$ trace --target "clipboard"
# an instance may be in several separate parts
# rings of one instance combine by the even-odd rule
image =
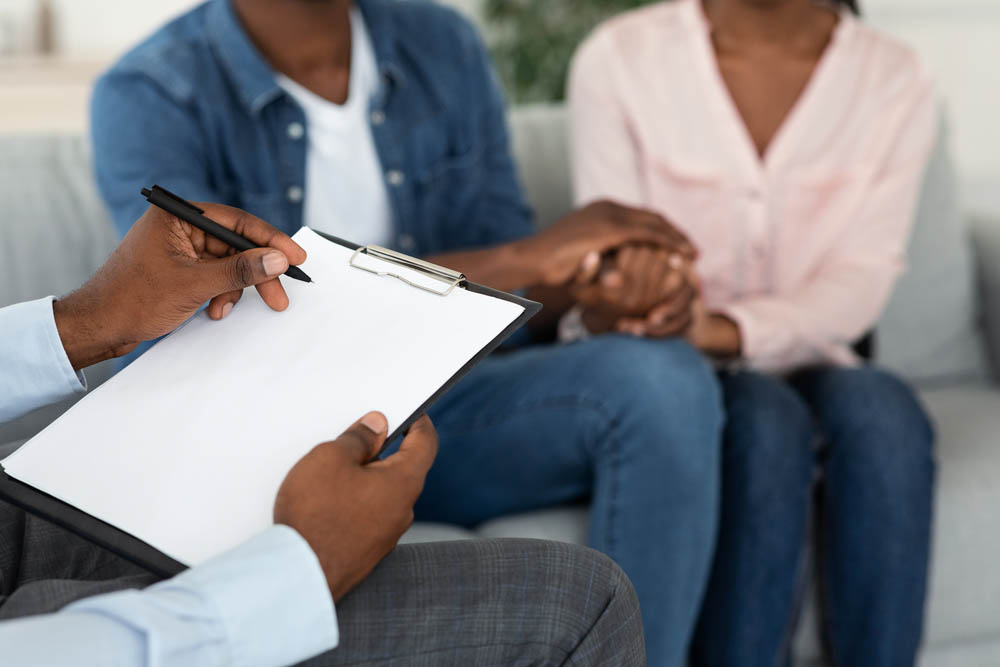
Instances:
[[[386,438],[386,446],[403,434],[438,400],[461,380],[480,362],[492,353],[508,338],[531,319],[543,307],[539,303],[468,281],[463,274],[378,246],[362,246],[322,232],[316,232],[320,237],[354,251],[351,260],[352,267],[372,274],[373,279],[400,281],[415,289],[431,292],[442,298],[448,298],[454,290],[461,289],[514,303],[524,308],[522,313],[453,375]],[[137,565],[156,575],[166,578],[182,572],[187,566],[144,541],[59,499],[8,475],[0,463],[0,499],[64,529]],[[434,283],[435,287],[418,284],[408,279],[405,273],[397,268],[418,272]],[[382,264],[377,271],[358,262],[363,254],[377,260]]]

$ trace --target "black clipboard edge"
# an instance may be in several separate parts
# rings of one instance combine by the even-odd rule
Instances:
[[[138,538],[75,507],[9,476],[0,463],[0,498],[38,517],[62,528],[125,559],[159,576],[167,578],[186,570],[187,566]],[[463,288],[473,292],[516,303],[524,308],[524,312],[460,369],[404,422],[387,437],[383,451],[398,437],[406,433],[413,424],[428,411],[431,406],[465,377],[471,370],[539,312],[542,307],[540,303],[468,281]],[[316,231],[322,238],[354,250],[358,249],[359,245],[331,235]]]
[[[9,503],[107,550],[159,576],[169,577],[186,570],[187,566],[132,535],[44,492],[9,476],[0,464],[0,498]]]

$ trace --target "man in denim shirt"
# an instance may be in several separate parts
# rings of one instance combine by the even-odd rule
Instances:
[[[604,253],[630,243],[653,244],[680,255],[690,251],[665,222],[648,213],[608,203],[593,203],[536,235],[510,153],[502,97],[476,32],[453,11],[423,1],[363,0],[211,0],[170,23],[121,59],[98,83],[93,104],[93,131],[98,182],[120,231],[125,232],[144,205],[138,190],[155,182],[189,199],[219,201],[249,210],[287,232],[330,222],[313,217],[335,208],[335,229],[349,229],[363,209],[359,242],[376,242],[463,271],[470,279],[506,290],[523,290],[546,303],[534,333],[548,328],[583,295],[613,305],[619,289],[581,288],[574,279]],[[641,601],[651,664],[682,665],[711,560],[718,499],[718,457],[722,412],[713,371],[685,341],[602,336],[566,345],[537,345],[507,352],[483,363],[431,411],[441,438],[440,454],[415,511],[418,519],[471,525],[505,514],[591,498],[590,544],[614,557],[632,578]],[[338,141],[323,142],[356,108],[358,94],[364,94],[362,130],[339,135],[357,149],[337,158]],[[687,324],[678,317],[676,334]]]

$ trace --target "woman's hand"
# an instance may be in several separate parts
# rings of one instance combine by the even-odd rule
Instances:
[[[674,335],[683,331],[690,322],[690,306],[697,294],[697,288],[689,257],[654,247],[631,245],[618,250],[601,261],[599,257],[588,257],[581,276],[574,287],[573,294],[577,302],[584,306],[583,321],[592,333],[619,331],[646,335],[647,329],[655,331],[658,336]]]
[[[706,308],[703,302],[699,299],[693,306],[693,317],[692,322],[685,334],[685,338],[693,345],[706,354],[710,356],[722,359],[734,358],[739,356],[742,348],[740,331],[738,325],[727,316],[716,313],[710,313]]]
[[[520,259],[542,270],[537,285],[558,286],[569,284],[579,273],[586,258],[594,253],[604,256],[624,247],[647,247],[692,261],[698,253],[685,235],[667,220],[655,213],[622,205],[608,201],[600,201],[578,209],[534,236],[517,243],[517,254]]]

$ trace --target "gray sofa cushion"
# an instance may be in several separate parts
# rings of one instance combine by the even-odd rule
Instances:
[[[534,211],[536,220],[541,227],[550,224],[573,209],[572,185],[570,173],[568,129],[566,109],[561,105],[547,105],[541,104],[519,107],[510,112],[511,146],[528,199]]]
[[[93,182],[89,152],[83,139],[77,135],[0,135],[0,200],[4,205],[4,215],[0,217],[0,259],[4,267],[4,280],[0,282],[0,307],[16,302],[53,294],[60,295],[78,287],[105,260],[116,241],[114,230]]]
[[[882,364],[924,387],[958,380],[981,379],[987,375],[987,366],[979,324],[974,264],[968,233],[958,201],[955,171],[949,152],[947,131],[942,128],[925,175],[907,258],[908,268],[898,281],[892,297],[877,327],[876,358]]]
[[[1000,391],[994,385],[971,385],[923,392],[922,397],[936,425],[938,472],[934,527],[934,544],[926,636],[929,643],[955,642],[971,638],[999,638],[1000,600],[1000,537],[997,530],[1000,507]]]
[[[115,231],[94,186],[87,143],[78,135],[0,135],[0,198],[5,213],[0,218],[0,260],[3,264],[3,279],[0,283],[0,306],[50,295],[60,296],[78,287],[103,263],[116,242]],[[0,443],[31,437],[71,405],[73,400],[36,411],[24,418],[0,426]],[[111,363],[91,367],[86,373],[90,387],[95,387],[110,375]]]

